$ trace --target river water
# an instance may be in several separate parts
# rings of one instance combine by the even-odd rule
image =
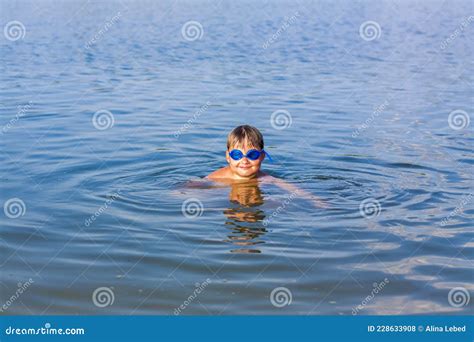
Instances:
[[[17,20],[17,32],[5,30],[1,41],[1,202],[4,208],[0,229],[2,314],[192,314],[215,315],[248,314],[465,314],[472,311],[472,302],[453,303],[452,288],[465,298],[473,288],[473,261],[472,128],[473,88],[472,1],[389,2],[385,1],[193,2],[21,2],[1,1],[1,26]],[[261,129],[274,163],[264,161],[263,170],[328,202],[326,209],[271,184],[214,184],[198,180],[225,164],[226,135],[235,125],[250,124]]]

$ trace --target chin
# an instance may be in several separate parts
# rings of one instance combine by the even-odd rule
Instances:
[[[248,171],[239,170],[238,175],[242,177],[248,177],[257,176],[255,175],[259,172],[255,172],[254,170],[246,170]]]

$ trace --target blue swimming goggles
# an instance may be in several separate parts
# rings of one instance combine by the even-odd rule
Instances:
[[[243,154],[243,152],[239,150],[235,149],[231,151],[230,150],[229,155],[232,159],[237,161],[240,160],[245,157],[248,159],[253,161],[259,159],[262,153],[266,155],[269,159],[270,162],[272,162],[272,158],[270,156],[266,151],[262,150],[261,151],[254,149],[249,150],[246,154]]]

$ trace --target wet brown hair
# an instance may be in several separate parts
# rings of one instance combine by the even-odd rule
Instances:
[[[242,125],[233,129],[229,134],[227,140],[227,150],[232,146],[241,145],[246,144],[260,149],[261,151],[264,147],[264,143],[263,136],[260,131],[256,128],[252,126],[246,125]]]

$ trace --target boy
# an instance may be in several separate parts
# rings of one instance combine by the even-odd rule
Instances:
[[[271,158],[264,149],[264,142],[262,134],[257,128],[247,125],[243,125],[235,128],[228,134],[227,145],[226,158],[228,165],[209,174],[206,178],[211,180],[224,182],[243,181],[258,179],[265,183],[272,183],[288,191],[310,200],[318,207],[324,207],[327,205],[315,196],[300,189],[293,185],[271,176],[265,173],[260,170],[263,160],[268,156],[271,161]]]
[[[226,159],[229,165],[213,172],[206,178],[213,180],[246,180],[268,176],[260,170],[261,165],[267,153],[263,150],[264,146],[263,136],[257,128],[247,125],[243,125],[235,128],[228,134],[227,143]]]

